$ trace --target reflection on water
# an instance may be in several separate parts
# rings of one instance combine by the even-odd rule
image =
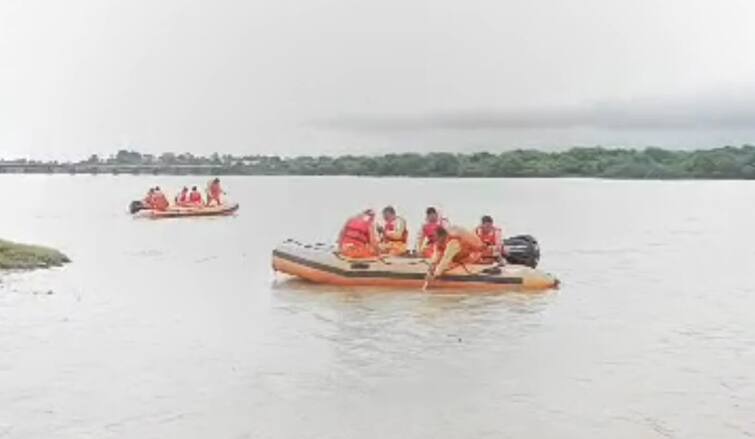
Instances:
[[[755,198],[755,184],[747,182],[634,182],[575,180],[423,180],[341,178],[227,178],[230,195],[242,204],[239,215],[233,218],[153,221],[134,220],[124,213],[128,203],[148,186],[179,187],[188,182],[184,177],[0,176],[7,187],[24,186],[27,193],[12,215],[0,216],[3,238],[48,244],[63,249],[75,262],[62,269],[0,276],[0,438],[79,437],[385,438],[528,437],[548,438],[743,437],[755,434],[755,326],[751,325],[755,296],[749,273],[755,256],[755,210],[748,207]],[[484,213],[494,215],[509,233],[532,233],[543,245],[543,268],[564,280],[561,290],[550,294],[429,294],[418,291],[343,289],[291,280],[270,271],[270,250],[287,237],[318,243],[335,236],[344,218],[368,203],[377,208],[393,203],[415,228],[427,204],[439,205],[454,222],[472,225]],[[58,193],[82,193],[93,185],[109,196],[86,208],[73,209]]]

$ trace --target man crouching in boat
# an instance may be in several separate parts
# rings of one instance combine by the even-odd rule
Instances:
[[[152,196],[152,203],[151,205],[153,209],[160,211],[165,211],[169,206],[169,202],[166,196],[161,190],[159,186],[155,186]]]
[[[441,275],[447,271],[461,265],[478,263],[485,249],[484,245],[476,235],[460,227],[451,226],[447,228],[442,227],[437,229],[436,234],[435,250],[428,273],[427,279],[430,280]]]
[[[176,195],[175,199],[175,203],[177,206],[184,207],[188,206],[189,198],[189,192],[188,187],[184,186],[178,195]]]
[[[193,186],[191,191],[189,194],[189,206],[196,207],[201,207],[204,203],[202,196],[202,195],[197,188],[197,186]]]
[[[142,205],[150,209],[154,208],[153,206],[155,189],[150,187],[145,197],[142,201]]]
[[[387,206],[382,210],[383,220],[383,224],[377,226],[377,231],[380,237],[380,253],[395,256],[399,256],[407,253],[408,232],[405,219],[397,215],[393,206]]]
[[[427,259],[432,258],[435,247],[437,230],[440,228],[447,227],[448,223],[447,219],[442,218],[435,207],[428,207],[426,210],[426,218],[425,223],[421,226],[417,240],[417,245],[416,252],[422,257]]]
[[[345,257],[355,259],[361,259],[374,258],[379,255],[379,248],[375,224],[375,213],[372,209],[368,209],[363,212],[347,220],[341,231],[338,241],[338,246],[340,254]]]
[[[475,233],[480,239],[485,247],[482,256],[483,261],[489,263],[498,262],[502,261],[501,251],[502,247],[502,230],[494,225],[493,217],[486,215],[481,218],[481,224],[475,229]]]

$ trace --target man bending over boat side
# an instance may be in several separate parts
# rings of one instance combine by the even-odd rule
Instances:
[[[345,257],[355,259],[361,259],[374,258],[379,255],[379,243],[375,226],[375,213],[372,209],[368,209],[363,212],[347,220],[339,235],[338,242],[339,253]]]
[[[459,227],[451,226],[447,228],[437,228],[436,235],[435,249],[428,274],[428,280],[432,279],[460,265],[472,264],[480,262],[482,253],[485,249],[484,245],[474,233]]]

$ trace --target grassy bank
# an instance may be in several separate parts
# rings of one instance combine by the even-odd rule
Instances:
[[[71,261],[67,256],[57,250],[41,246],[21,244],[0,240],[0,270],[15,269],[24,269],[47,268],[60,266]]]

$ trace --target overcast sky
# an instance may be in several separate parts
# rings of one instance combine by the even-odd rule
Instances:
[[[655,145],[684,148],[755,142],[755,2],[751,0],[463,0],[297,0],[235,1],[223,0],[1,0],[0,5],[0,156],[76,158],[93,153],[108,154],[123,146],[150,152],[168,151],[300,154],[375,153],[402,151],[498,151],[520,147],[560,148],[572,145]]]

